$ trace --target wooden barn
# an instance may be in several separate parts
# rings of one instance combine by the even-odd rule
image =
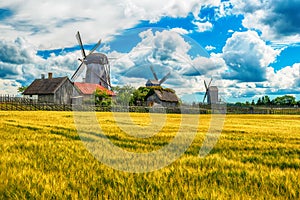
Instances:
[[[164,107],[174,107],[178,105],[179,101],[178,97],[177,96],[174,92],[170,91],[162,90],[154,90],[154,93],[147,98],[147,104],[148,106],[152,106],[155,104],[159,104]]]
[[[35,79],[23,93],[24,97],[30,98],[40,103],[66,104],[71,104],[71,98],[73,95],[74,87],[72,83],[69,79],[68,77],[62,77],[54,78],[52,77],[52,73],[48,73],[48,78],[46,78],[42,75],[41,79]]]

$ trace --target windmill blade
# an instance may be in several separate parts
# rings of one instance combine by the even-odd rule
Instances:
[[[74,82],[80,75],[83,71],[85,67],[85,64],[82,62],[73,75],[72,74],[71,81],[73,81]]]
[[[76,38],[80,46],[82,52],[83,58],[84,60],[86,57],[86,55],[83,45],[79,31],[78,31],[76,35]]]
[[[88,56],[94,52],[100,45],[101,43],[101,38],[96,45],[91,49],[88,55]]]
[[[204,84],[207,92],[208,88],[207,85],[205,80],[204,79]]]
[[[158,79],[156,74],[152,65],[150,65],[150,68],[155,79],[156,80],[158,81]]]
[[[208,85],[208,89],[210,86],[212,81],[212,77]]]
[[[207,85],[205,80],[204,79],[204,83],[206,90],[203,100],[203,104],[204,103],[208,93],[209,86],[208,87]],[[211,80],[209,84],[210,86]]]
[[[208,90],[207,90],[205,94],[203,99],[203,103],[204,103],[207,96]]]
[[[167,75],[162,78],[159,82],[160,85],[166,81],[169,76],[170,76],[171,72],[170,71]]]

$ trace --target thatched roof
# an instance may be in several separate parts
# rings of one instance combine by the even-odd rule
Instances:
[[[68,77],[58,77],[60,78],[42,79],[38,79],[34,80],[31,84],[23,93],[25,95],[31,95],[50,94],[54,94],[59,87],[66,81],[68,80]]]
[[[154,90],[154,91],[157,96],[161,101],[170,102],[179,102],[179,100],[176,94],[173,92],[162,90]]]

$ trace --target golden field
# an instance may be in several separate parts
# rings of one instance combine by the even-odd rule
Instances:
[[[222,133],[217,143],[209,154],[202,159],[198,155],[209,126],[210,115],[201,115],[196,137],[186,152],[172,164],[162,169],[146,173],[130,173],[116,170],[101,163],[86,149],[77,133],[72,112],[30,111],[1,111],[0,116],[0,199],[164,199],[300,199],[300,115],[227,115],[225,121]],[[128,135],[117,126],[111,113],[97,113],[97,118],[108,138],[116,145],[128,151],[135,152],[149,152],[160,149],[171,141],[179,127],[180,115],[167,114],[165,125],[158,134],[149,138],[137,138]],[[151,122],[148,114],[132,113],[131,117],[136,126],[147,127]]]

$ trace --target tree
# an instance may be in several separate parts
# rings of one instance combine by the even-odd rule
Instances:
[[[261,99],[261,105],[265,105],[265,98],[264,95]]]
[[[251,105],[254,106],[255,105],[255,101],[253,100],[252,99]]]
[[[144,105],[146,101],[146,99],[149,94],[151,90],[151,88],[147,87],[139,87],[138,89],[134,91],[132,99],[132,103],[135,105]]]
[[[128,105],[132,105],[132,99],[133,93],[134,93],[136,89],[133,87],[129,85],[126,85],[122,87],[118,86],[112,88],[112,89],[116,94],[116,98],[114,100],[117,105],[128,106]]]
[[[17,91],[22,94],[28,87],[29,86],[22,86],[17,88],[19,89]]]
[[[256,105],[262,105],[262,102],[260,97],[257,101]]]
[[[236,102],[235,105],[238,106],[243,106],[243,103],[239,102]]]
[[[95,93],[94,91],[95,99],[95,104],[104,106],[108,106],[111,105],[111,98],[107,93],[106,91],[98,89],[96,89]]]
[[[274,103],[275,105],[288,106],[296,105],[297,104],[296,99],[296,98],[290,95],[283,95],[285,96],[277,97],[274,99]]]
[[[270,96],[264,96],[264,99],[262,100],[264,105],[271,105],[271,101],[269,97]]]

